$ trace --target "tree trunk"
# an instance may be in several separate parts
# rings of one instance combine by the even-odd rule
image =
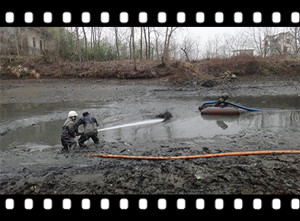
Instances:
[[[97,35],[98,40],[97,38],[97,44],[98,56],[99,54],[98,58],[99,62],[101,59],[101,54],[99,50],[100,50],[100,45],[102,30],[99,26],[98,28]]]
[[[129,58],[131,61],[132,57],[132,33],[130,33],[129,46]],[[132,32],[131,28],[130,29]]]
[[[77,40],[76,50],[80,63],[82,62],[81,53],[80,43],[79,34],[78,27],[75,27],[76,36]]]
[[[162,64],[164,64],[165,65],[167,61],[167,58],[166,57],[168,53],[167,50],[168,50],[167,45],[167,40],[168,32],[168,28],[167,26],[166,30],[164,44],[164,48],[162,58]]]
[[[132,54],[134,62],[134,71],[137,71],[136,62],[135,47],[134,32],[134,27],[132,27],[131,30],[132,44]]]
[[[20,56],[19,41],[19,28],[16,28],[15,35],[15,43],[17,55]]]
[[[159,51],[159,35],[157,30],[154,29],[156,28],[153,28],[155,36],[155,44],[156,58],[157,59],[159,60],[160,56]]]
[[[88,60],[87,46],[87,38],[86,33],[84,27],[82,27],[83,32],[84,36],[85,48],[85,59]]]
[[[181,49],[185,54],[187,61],[190,62],[188,55],[188,54],[185,48],[181,48]]]
[[[150,35],[150,27],[148,27],[148,54],[147,58],[150,59],[151,52],[150,47],[151,49]]]
[[[117,54],[117,58],[119,61],[120,57],[119,46],[118,31],[118,28],[116,27],[114,28],[115,34],[115,39]]]
[[[93,61],[97,60],[96,59],[95,54],[96,40],[96,32],[94,27],[91,27],[91,50],[93,54],[92,57],[93,57]]]
[[[143,32],[142,28],[141,26],[140,33],[141,31],[140,36],[140,63],[142,60],[142,40],[143,34],[142,36]]]
[[[145,45],[145,57],[147,60],[148,54],[148,44],[147,40],[146,27],[144,27],[144,31]]]
[[[164,51],[162,59],[162,63],[164,64],[168,64],[167,63],[169,59],[169,49],[171,37],[174,32],[177,28],[178,27],[171,27],[169,32],[169,28],[167,26],[165,37],[164,47]]]

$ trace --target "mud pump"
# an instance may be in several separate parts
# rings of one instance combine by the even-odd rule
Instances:
[[[230,102],[226,101],[229,97],[228,95],[224,94],[216,101],[207,101],[202,104],[203,105],[199,107],[199,111],[204,115],[239,115],[239,114],[247,111],[256,112],[263,111],[260,109],[250,108]]]

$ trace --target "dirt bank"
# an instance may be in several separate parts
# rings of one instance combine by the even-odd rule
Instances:
[[[141,140],[129,142],[125,139],[120,139],[113,141],[105,141],[100,133],[101,144],[97,147],[92,143],[88,143],[88,148],[70,152],[60,152],[60,145],[36,146],[26,145],[6,148],[1,146],[0,155],[1,164],[0,179],[0,194],[7,194],[300,194],[300,155],[277,155],[226,157],[203,159],[150,161],[145,160],[104,159],[87,157],[89,153],[98,153],[151,156],[176,156],[239,151],[293,149],[300,149],[299,137],[293,135],[298,133],[297,120],[289,130],[282,128],[274,130],[266,127],[262,129],[258,128],[248,129],[233,135],[217,135],[212,138],[206,138],[200,137],[191,139],[181,138],[162,140],[145,141]],[[199,100],[217,96],[225,92],[229,92],[232,98],[239,97],[255,98],[268,94],[274,96],[284,95],[297,97],[299,93],[299,78],[265,78],[257,76],[253,78],[240,77],[236,82],[228,82],[209,88],[194,84],[174,84],[168,80],[115,80],[75,79],[51,79],[1,80],[1,105],[36,103],[43,104],[60,102],[68,104],[69,101],[118,102],[115,117],[121,116],[130,111],[136,116],[147,118],[161,113],[167,107],[158,107],[158,96],[163,97],[167,100],[175,100],[177,96],[189,99],[189,95],[194,93],[199,96]],[[174,108],[169,109],[173,116],[172,120],[180,119],[183,112],[196,113],[198,104],[191,106],[180,105],[180,101]],[[105,114],[112,108],[108,106],[100,114]],[[21,129],[13,127],[11,133]],[[153,104],[150,109],[146,100]]]
[[[178,83],[187,82],[201,84],[206,79],[220,80],[227,73],[233,74],[238,77],[258,75],[266,77],[270,76],[274,78],[275,76],[295,77],[299,76],[300,70],[300,65],[299,58],[294,58],[282,56],[272,56],[264,58],[260,57],[245,55],[241,55],[228,58],[217,58],[197,60],[192,62],[174,61],[170,61],[166,63],[156,60],[143,60],[136,63],[136,70],[132,60],[118,60],[102,62],[94,61],[77,62],[65,61],[58,59],[51,62],[44,57],[0,56],[0,78],[4,79],[29,78],[45,79],[54,78],[83,78],[112,79],[144,79],[163,78]]]

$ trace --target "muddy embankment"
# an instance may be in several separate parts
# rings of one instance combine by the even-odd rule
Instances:
[[[300,156],[292,154],[288,155],[235,156],[204,159],[174,160],[159,160],[161,161],[91,158],[86,155],[94,153],[152,156],[174,156],[243,151],[300,149],[300,112],[295,110],[300,108],[300,82],[297,76],[267,77],[255,75],[251,76],[240,76],[233,82],[220,78],[214,78],[218,84],[212,87],[205,87],[191,81],[183,81],[183,84],[168,78],[141,80],[117,80],[76,78],[68,79],[26,79],[1,79],[0,165],[0,194],[7,194],[300,194]],[[174,117],[162,123],[99,132],[100,145],[96,146],[91,141],[87,142],[88,148],[67,152],[61,152],[60,131],[67,114],[72,108],[80,114],[89,110],[101,123],[102,128],[150,119],[168,110]],[[269,110],[261,113],[251,113],[233,117],[206,118],[199,114],[198,107],[203,101],[215,99],[222,93],[229,93],[231,101],[247,106]]]
[[[246,55],[240,55],[227,58],[216,58],[199,60],[190,62],[172,61],[162,64],[161,61],[149,60],[144,60],[136,63],[136,71],[134,68],[134,64],[132,60],[109,61],[104,62],[94,61],[77,62],[65,61],[58,58],[55,60],[44,57],[0,56],[0,75],[1,79],[27,78],[90,78],[113,79],[143,79],[158,78],[180,84],[188,83],[193,84],[203,84],[206,79],[212,79],[217,81],[232,74],[237,77],[246,76],[262,76],[266,77],[271,76],[272,78],[283,77],[295,77],[299,76],[300,70],[300,62],[299,58],[294,58],[282,56],[273,56],[264,58]]]

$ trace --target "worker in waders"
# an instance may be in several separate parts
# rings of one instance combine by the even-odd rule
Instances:
[[[83,124],[84,130],[81,134],[81,136],[78,140],[79,146],[82,147],[88,147],[83,143],[90,138],[92,138],[93,142],[97,145],[98,143],[99,145],[98,132],[97,128],[99,125],[97,121],[94,117],[91,117],[90,113],[86,112],[84,112],[83,115],[83,117],[78,120],[76,124],[77,129],[79,125]]]
[[[71,111],[68,113],[68,117],[64,124],[62,128],[61,137],[61,142],[63,146],[63,147],[62,151],[67,150],[75,149],[77,144],[74,138],[79,134],[76,126],[75,125],[78,115],[75,111]]]

